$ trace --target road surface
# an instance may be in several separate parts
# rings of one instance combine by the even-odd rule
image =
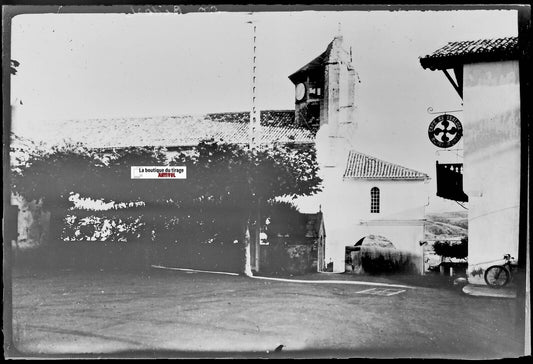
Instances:
[[[458,289],[407,284],[406,288],[372,285],[321,283],[313,284],[251,279],[247,277],[171,271],[153,270],[143,273],[95,272],[13,273],[13,308],[14,344],[20,355],[28,357],[95,355],[113,357],[195,357],[201,356],[232,357],[250,356],[399,358],[404,357],[420,357],[484,359],[520,356],[522,333],[516,320],[515,300],[472,297],[465,295]],[[353,282],[357,276],[336,275]],[[380,283],[380,278],[372,277],[368,281]],[[283,344],[282,351],[274,351]],[[384,279],[389,285],[392,279]]]

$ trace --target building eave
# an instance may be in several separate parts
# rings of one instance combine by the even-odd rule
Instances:
[[[429,177],[409,178],[403,178],[397,177],[399,178],[391,177],[357,177],[343,176],[344,181],[345,180],[352,180],[373,181],[428,181],[432,178]]]
[[[420,64],[425,69],[429,69],[433,71],[438,70],[454,69],[455,68],[464,66],[465,64],[484,63],[490,62],[511,61],[515,60],[518,61],[519,57],[518,51],[513,51],[513,52],[504,54],[500,53],[490,54],[478,54],[454,56],[430,57],[420,58]]]
[[[520,55],[518,37],[504,37],[506,38],[482,39],[474,40],[449,42],[444,46],[438,49],[431,54],[418,58],[423,69],[438,70],[455,69],[466,64],[518,60]]]

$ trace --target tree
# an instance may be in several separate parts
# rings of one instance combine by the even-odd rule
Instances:
[[[314,147],[297,148],[293,145],[275,145],[256,150],[236,145],[215,143],[211,141],[200,143],[197,149],[198,155],[191,172],[193,182],[197,188],[195,195],[209,203],[225,206],[238,215],[242,226],[241,230],[245,245],[245,272],[250,273],[249,233],[253,224],[256,228],[260,226],[259,211],[266,202],[276,197],[288,195],[310,195],[319,191],[321,180],[317,175],[318,168]]]
[[[74,193],[80,193],[91,196],[95,191],[95,186],[92,179],[98,169],[98,161],[95,157],[94,152],[79,144],[66,144],[61,146],[55,146],[49,151],[39,151],[30,155],[25,163],[12,169],[12,185],[13,191],[28,201],[37,201],[42,203],[44,209],[51,213],[49,243],[60,241],[63,225],[63,220],[68,209],[74,206],[71,197]]]
[[[242,146],[211,141],[202,141],[194,150],[182,152],[167,161],[165,150],[158,148],[124,148],[102,154],[79,145],[69,145],[54,148],[51,152],[33,154],[16,174],[14,190],[28,200],[42,201],[44,208],[53,212],[55,228],[51,239],[61,240],[62,223],[67,214],[74,214],[72,198],[76,194],[83,198],[118,203],[134,203],[135,207],[120,211],[121,216],[128,215],[141,218],[144,228],[142,236],[153,240],[162,235],[173,223],[195,235],[201,241],[214,237],[229,239],[239,235],[246,245],[246,234],[252,223],[259,224],[255,212],[268,201],[283,195],[309,195],[320,191],[320,181],[314,148],[298,148],[286,145],[277,145],[253,151]],[[187,167],[187,180],[153,180],[131,179],[131,166],[147,166],[170,165]],[[81,217],[91,215],[116,219],[118,211],[86,212],[77,211]],[[84,234],[93,230],[87,229]]]
[[[434,243],[433,247],[436,254],[442,256],[442,257],[462,259],[468,257],[468,238],[462,238],[460,242],[442,241],[438,241]]]

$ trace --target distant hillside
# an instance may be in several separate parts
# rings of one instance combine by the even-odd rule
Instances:
[[[462,237],[467,236],[468,226],[467,211],[453,211],[455,212],[431,213],[426,215],[425,238],[428,239],[437,239],[455,237]]]

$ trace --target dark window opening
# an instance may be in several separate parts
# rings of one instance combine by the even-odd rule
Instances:
[[[375,187],[374,186],[371,190],[371,213],[379,213],[380,211],[380,193],[379,188]]]

